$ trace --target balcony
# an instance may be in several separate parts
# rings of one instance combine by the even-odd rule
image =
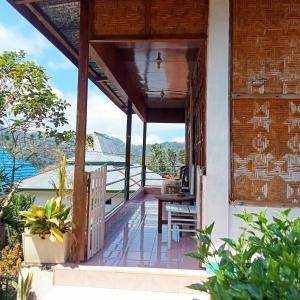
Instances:
[[[199,267],[198,262],[185,254],[196,250],[196,241],[188,234],[184,234],[181,238],[177,232],[174,232],[172,246],[170,250],[167,249],[167,225],[163,225],[163,229],[161,234],[158,233],[157,223],[158,221],[158,203],[154,193],[156,189],[150,189],[146,188],[145,192],[141,192],[130,200],[114,215],[106,222],[105,237],[105,241],[104,246],[101,251],[88,261],[87,265],[103,266],[134,267],[165,268],[176,269],[186,269],[197,270]]]

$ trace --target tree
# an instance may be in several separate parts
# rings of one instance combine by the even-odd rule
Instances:
[[[150,148],[150,154],[147,163],[148,168],[152,171],[159,174],[164,175],[170,175],[174,176],[178,175],[179,170],[178,166],[184,165],[185,161],[185,154],[184,150],[180,150],[176,151],[175,149],[171,148],[164,149],[161,144],[153,144]]]
[[[156,143],[156,144],[151,145],[150,150],[150,155],[148,163],[148,166],[151,171],[158,173],[162,173],[166,172],[166,168],[165,153],[163,149],[162,150],[162,146]]]
[[[65,113],[66,108],[70,105],[64,100],[59,98],[54,92],[48,81],[49,80],[43,68],[39,66],[33,61],[26,60],[24,50],[17,52],[4,52],[0,57],[0,133],[2,136],[1,147],[11,154],[12,158],[12,165],[10,169],[10,174],[5,173],[1,180],[0,185],[6,193],[0,198],[0,224],[3,218],[5,209],[10,205],[14,194],[20,182],[17,182],[15,177],[17,169],[16,165],[17,157],[27,148],[33,143],[35,138],[49,137],[54,139],[57,143],[66,141],[74,134],[69,131],[60,132],[58,129],[68,123]],[[27,153],[26,157],[22,157],[22,161],[28,161],[35,153],[31,152]]]
[[[176,175],[176,167],[178,164],[178,153],[174,150],[170,148],[169,147],[166,151],[168,164],[168,168],[167,169],[169,174],[172,175]]]

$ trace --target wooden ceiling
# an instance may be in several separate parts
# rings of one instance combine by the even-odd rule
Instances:
[[[90,0],[90,31],[88,32],[90,48],[90,77],[99,88],[117,105],[126,112],[128,99],[132,100],[134,110],[144,121],[163,122],[185,122],[185,106],[188,95],[188,84],[191,72],[195,64],[197,54],[206,39],[208,10],[208,0],[114,0]],[[78,62],[79,42],[79,0],[7,0],[76,64]],[[159,53],[161,60],[160,68],[156,65]]]
[[[93,8],[93,17],[90,31],[93,59],[112,72],[108,76],[113,82],[117,81],[142,115],[144,110],[146,115],[158,109],[168,112],[164,118],[171,120],[175,113],[169,110],[182,110],[182,118],[178,121],[184,121],[184,111],[188,94],[188,83],[200,48],[206,36],[208,4],[206,0],[189,0],[180,2],[172,0],[161,1],[155,0],[130,0],[117,1],[95,0]]]

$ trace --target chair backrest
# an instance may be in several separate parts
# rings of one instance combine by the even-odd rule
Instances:
[[[183,166],[181,167],[180,168],[180,173],[179,177],[181,182],[181,187],[189,187],[189,167],[187,166]]]
[[[196,171],[197,174],[195,175],[197,176],[196,181],[196,202],[197,220],[197,228],[200,228],[201,226],[201,217],[202,219],[201,212],[201,203],[203,195],[204,181],[203,182],[205,175],[204,177],[203,172],[200,166],[197,166]]]

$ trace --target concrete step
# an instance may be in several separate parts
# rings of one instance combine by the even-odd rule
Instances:
[[[47,295],[42,298],[42,300],[67,300],[65,299],[80,300],[84,299],[89,300],[115,300],[119,299],[126,300],[166,300],[206,300],[211,299],[206,295],[192,295],[184,294],[168,293],[154,292],[138,291],[126,290],[114,289],[94,288],[62,286],[55,286],[49,291]]]
[[[206,296],[197,291],[192,290],[186,287],[196,282],[204,281],[208,278],[205,271],[191,270],[168,269],[148,268],[116,267],[77,265],[71,265],[65,266],[58,265],[53,270],[53,282],[54,286],[79,287],[119,290],[123,290],[165,293],[172,293],[182,295],[194,295],[196,300],[198,295]]]

